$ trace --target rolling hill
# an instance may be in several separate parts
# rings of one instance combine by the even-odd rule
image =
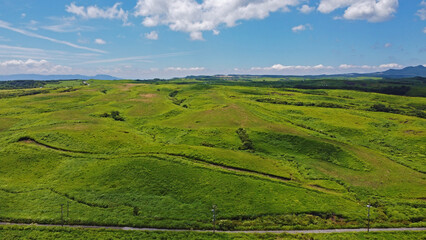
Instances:
[[[394,95],[371,92],[339,89],[309,89],[282,87],[265,83],[226,81],[211,82],[200,79],[176,79],[172,81],[111,81],[89,80],[88,85],[78,81],[58,81],[45,83],[42,89],[0,89],[0,221],[135,226],[193,229],[212,229],[211,205],[217,205],[217,228],[222,229],[278,229],[364,227],[366,222],[367,204],[372,205],[371,214],[372,226],[425,226],[426,207],[425,154],[425,98]]]

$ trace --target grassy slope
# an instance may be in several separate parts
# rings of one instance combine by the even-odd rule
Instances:
[[[374,205],[372,216],[376,225],[424,225],[425,208],[424,199],[426,194],[424,174],[425,170],[425,120],[417,117],[396,114],[365,111],[377,101],[402,109],[424,104],[424,99],[340,90],[281,90],[265,88],[233,86],[212,86],[204,84],[144,84],[125,81],[90,81],[90,86],[84,86],[75,80],[45,86],[49,93],[0,99],[0,216],[0,220],[60,222],[60,204],[70,203],[70,215],[65,219],[70,223],[80,223],[191,228],[211,228],[211,204],[219,205],[219,227],[224,229],[241,228],[269,228],[358,226],[364,224],[365,205],[368,201]],[[262,98],[273,98],[280,101],[296,102],[325,102],[347,106],[348,109],[276,104],[256,101]],[[253,150],[240,150],[242,143],[235,131],[240,127],[244,128],[253,144]],[[117,109],[126,121],[117,121],[99,116]],[[138,208],[138,216],[134,216],[134,208]]]

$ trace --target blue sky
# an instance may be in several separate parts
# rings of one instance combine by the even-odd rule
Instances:
[[[426,0],[196,0],[130,0],[121,2],[108,0],[77,1],[50,0],[0,0],[0,74],[34,73],[39,74],[108,74],[125,78],[166,78],[190,75],[211,74],[313,74],[359,72],[372,72],[414,65],[426,64]]]

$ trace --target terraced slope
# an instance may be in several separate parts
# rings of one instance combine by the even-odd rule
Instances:
[[[64,204],[64,222],[73,223],[181,228],[211,228],[211,205],[218,205],[218,227],[222,229],[247,229],[345,227],[365,226],[366,203],[372,203],[372,222],[377,226],[425,226],[425,206],[425,119],[404,113],[425,105],[425,98],[396,96],[343,90],[302,90],[180,82],[147,83],[132,81],[90,81],[88,86],[79,81],[64,81],[45,85],[42,90],[0,90],[0,195],[0,221],[61,223],[61,204]],[[373,106],[379,102],[395,109],[402,109],[399,114],[377,112]]]

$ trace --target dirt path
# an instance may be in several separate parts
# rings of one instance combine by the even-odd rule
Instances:
[[[309,233],[330,233],[353,232],[366,232],[368,228],[358,228],[354,229],[331,229],[309,230],[262,230],[240,231],[224,231],[218,230],[215,232],[226,233],[274,233],[278,234],[283,233],[295,234],[302,233],[308,234]],[[185,231],[202,232],[210,232],[213,230],[199,230],[177,229],[149,228],[126,227],[112,226],[100,226],[78,225],[63,225],[63,227],[76,228],[99,229],[101,228],[106,229],[122,230],[131,231],[148,231],[181,232]],[[401,231],[426,231],[426,228],[370,228],[371,233],[372,232]],[[0,222],[0,225],[7,225],[11,226],[15,225],[22,226],[32,226],[55,227],[62,227],[62,225],[48,224],[34,224],[16,223]]]

